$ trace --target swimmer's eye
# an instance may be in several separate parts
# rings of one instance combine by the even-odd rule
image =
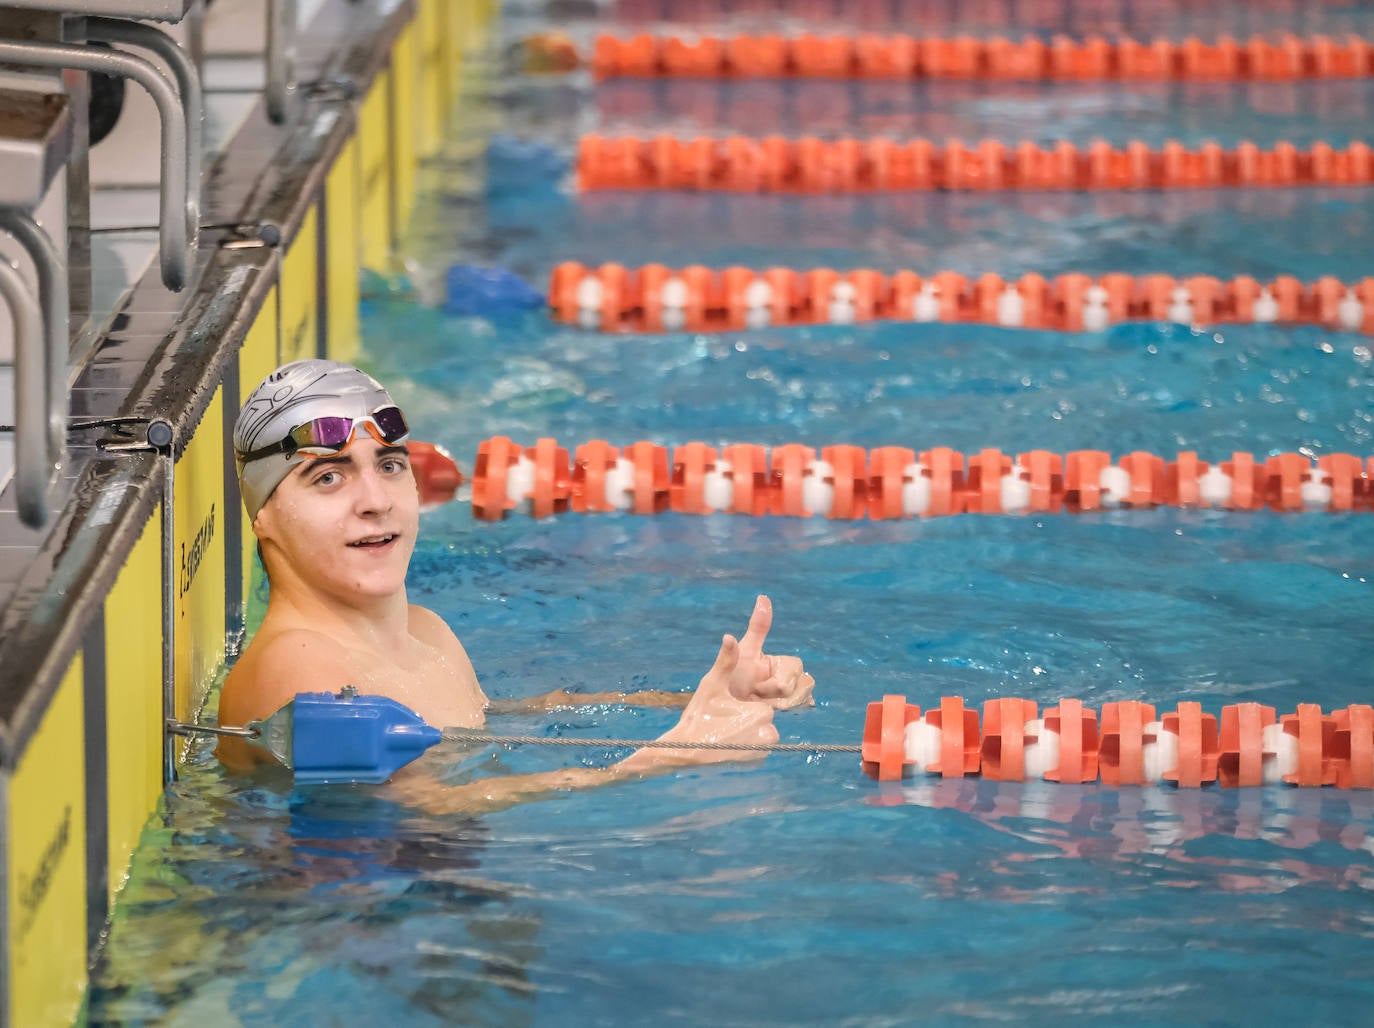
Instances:
[[[341,479],[340,473],[333,469],[324,471],[312,479],[312,485],[327,486],[332,485]]]
[[[380,462],[381,470],[385,473],[401,473],[408,469],[410,463],[406,458],[393,456],[387,458]]]

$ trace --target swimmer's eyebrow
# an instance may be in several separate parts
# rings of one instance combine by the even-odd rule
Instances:
[[[354,462],[350,454],[346,453],[331,457],[311,457],[301,461],[295,472],[302,475],[310,475],[314,470],[327,466],[352,466]]]
[[[312,469],[317,469],[322,466],[352,466],[354,462],[352,454],[345,452],[333,457],[314,457],[301,462],[297,469],[296,473],[303,474],[309,474]],[[381,447],[375,452],[378,459],[397,456],[409,457],[408,447],[401,445]]]

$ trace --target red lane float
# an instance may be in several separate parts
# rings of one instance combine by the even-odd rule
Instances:
[[[723,505],[718,508],[733,514],[760,516],[766,513],[770,505],[767,454],[763,447],[751,444],[732,444],[722,448],[722,463],[715,469],[719,476],[716,485]]]
[[[1104,704],[1101,713],[1101,736],[1099,746],[1099,773],[1102,783],[1113,786],[1126,785],[1139,785],[1159,779],[1161,775],[1157,767],[1146,768],[1144,756],[1146,735],[1151,723],[1156,720],[1154,706],[1136,701],[1122,701]]]
[[[809,194],[930,191],[1097,191],[1369,185],[1374,179],[1374,159],[1368,144],[1356,140],[1340,150],[1321,142],[1304,151],[1282,141],[1267,151],[1245,141],[1230,151],[1210,142],[1193,151],[1172,140],[1156,150],[1137,140],[1120,149],[1098,140],[1083,148],[1062,140],[1047,149],[1027,140],[1011,144],[988,138],[974,143],[952,140],[940,145],[924,139],[910,141],[765,137],[607,137],[589,133],[578,141],[577,178],[581,190],[682,190]]]
[[[968,456],[943,446],[919,451],[904,447],[881,447],[868,452],[851,444],[820,448],[788,443],[768,451],[758,445],[734,444],[718,448],[692,441],[674,449],[642,440],[621,450],[599,439],[577,446],[573,458],[551,438],[524,448],[501,435],[481,442],[473,468],[473,513],[481,520],[499,520],[515,511],[541,517],[565,512],[714,513],[876,520],[975,513],[1026,514],[1176,507],[1253,511],[1350,513],[1374,511],[1374,458],[1329,453],[1315,462],[1295,452],[1270,456],[1261,462],[1241,451],[1213,465],[1184,450],[1172,460],[1138,450],[1116,458],[1104,451],[1075,451],[1062,455],[1038,449],[1012,456],[990,448]]]
[[[480,444],[474,465],[473,488],[473,512],[481,520],[501,520],[507,512],[523,507],[536,518],[564,512],[569,509],[572,488],[568,454],[551,439],[541,439],[531,448],[520,448],[506,437],[495,437]]]
[[[570,495],[572,509],[580,513],[593,512],[605,512],[629,508],[632,504],[623,473],[619,475],[620,461],[618,449],[596,439],[577,448],[572,469]]]
[[[557,265],[549,278],[548,304],[554,320],[598,331],[706,332],[807,324],[854,324],[880,319],[925,322],[952,322],[1071,331],[1100,331],[1129,320],[1167,321],[1195,326],[1235,323],[1314,323],[1336,330],[1374,334],[1374,276],[1346,284],[1328,276],[1306,285],[1287,275],[1263,284],[1245,275],[1226,282],[1206,275],[1175,279],[1166,275],[1131,276],[1114,272],[1096,278],[1070,272],[1048,280],[1034,272],[1010,281],[990,273],[973,278],[947,271],[924,277],[907,270],[888,275],[869,269],[849,270],[772,268],[759,271],[737,266],[718,271],[699,266],[673,270],[657,263],[630,270],[616,263],[589,269],[576,261]]]
[[[1158,718],[1153,705],[1132,700],[1104,704],[1099,733],[1098,712],[1069,697],[1038,716],[1035,702],[1018,698],[999,698],[983,703],[981,734],[978,713],[957,697],[944,697],[924,715],[902,695],[889,695],[867,707],[861,750],[864,772],[885,782],[923,774],[947,778],[979,775],[994,781],[1048,780],[1064,784],[1101,783],[1114,787],[1171,783],[1180,788],[1201,788],[1215,783],[1226,789],[1283,783],[1295,786],[1374,789],[1374,708],[1359,703],[1324,715],[1317,704],[1299,704],[1295,711],[1276,719],[1274,709],[1254,702],[1223,706],[1219,719],[1192,700],[1182,702]]]
[[[1374,72],[1370,43],[1352,35],[1338,41],[1321,35],[1303,38],[1286,33],[1274,41],[1255,35],[1243,41],[1224,36],[1209,44],[1191,36],[1181,41],[1054,37],[1048,44],[1037,38],[917,38],[907,35],[737,35],[729,37],[663,35],[597,36],[590,59],[582,59],[598,80],[624,77],[889,79],[1036,80],[1280,81],[1367,77]],[[560,53],[559,70],[571,61]]]
[[[1266,760],[1271,763],[1276,756],[1275,741],[1275,712],[1273,707],[1251,702],[1223,707],[1220,720],[1218,770],[1218,780],[1223,787],[1242,787],[1259,785],[1264,781]]]
[[[984,705],[982,741],[980,751],[981,775],[991,780],[1022,781],[1025,777],[1025,759],[1027,743],[1035,743],[1038,736],[1028,736],[1029,727],[1037,720],[1037,706],[1034,701],[1012,698],[988,700]],[[900,778],[900,767],[896,776]]]
[[[519,463],[520,450],[507,436],[497,436],[481,442],[474,460],[472,506],[474,516],[482,520],[502,520],[508,511],[515,509],[524,497],[524,491],[518,477],[511,483],[511,470]]]
[[[962,698],[944,697],[937,708],[932,708],[922,717],[908,718],[903,729],[903,763],[917,761],[924,770],[947,778],[976,774],[980,765],[980,741],[977,710],[965,709]]]
[[[890,446],[875,449],[870,453],[868,485],[868,516],[874,520],[904,517],[908,506],[907,489],[914,486],[916,459],[915,451],[908,448]]]
[[[416,482],[422,508],[427,509],[445,504],[454,499],[463,477],[456,463],[447,450],[436,444],[411,439],[407,445],[411,466]]]

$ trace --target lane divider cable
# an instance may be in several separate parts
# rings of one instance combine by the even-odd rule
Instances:
[[[590,58],[571,47],[570,41],[545,35],[526,40],[526,53],[544,57],[534,63],[561,70],[588,65],[595,79],[668,77],[722,79],[771,78],[889,80],[1074,81],[1269,82],[1363,78],[1374,74],[1374,49],[1366,39],[1349,35],[1338,40],[1322,34],[1303,38],[1287,32],[1272,40],[1256,34],[1242,41],[1225,35],[1208,44],[1193,35],[1176,43],[1162,38],[1109,40],[1095,35],[1076,40],[1066,36],[980,39],[964,36],[949,38],[873,33],[854,35],[804,33],[799,35],[597,35]]]
[[[879,520],[971,514],[1040,514],[1168,507],[1255,511],[1352,513],[1374,511],[1374,458],[1338,453],[1311,458],[1295,451],[1262,457],[1239,451],[1218,462],[1202,461],[1194,451],[1182,451],[1172,460],[1142,450],[1115,456],[1101,450],[1004,452],[992,447],[968,455],[950,448],[828,446],[731,444],[719,448],[696,440],[673,449],[644,439],[620,449],[603,440],[590,440],[571,451],[550,437],[524,447],[504,435],[481,441],[473,466],[471,501],[475,518],[496,522],[515,512],[543,518],[568,512],[728,514]]]
[[[941,191],[1097,191],[1369,185],[1374,179],[1370,145],[1358,140],[1339,148],[1322,141],[1303,149],[1284,141],[1265,149],[1247,141],[1228,149],[1212,141],[1192,149],[1173,139],[1158,148],[1137,139],[1119,147],[1098,139],[1083,147],[1063,139],[1047,147],[1031,141],[1007,143],[990,138],[971,143],[955,139],[940,143],[927,139],[899,142],[888,138],[827,140],[816,137],[645,137],[586,135],[579,139],[576,159],[578,187],[585,192],[600,190],[676,190],[743,193],[824,194]]]
[[[1374,334],[1374,276],[1347,283],[1328,275],[1307,284],[1288,274],[1263,282],[1245,274],[1237,277],[1064,273],[1050,278],[1031,272],[1014,279],[991,273],[973,276],[947,270],[924,275],[905,269],[888,275],[872,269],[855,270],[730,267],[718,270],[696,265],[673,269],[658,263],[629,268],[613,262],[590,268],[574,260],[556,264],[550,275],[547,302],[553,320],[603,332],[714,332],[809,324],[852,324],[878,320],[980,324],[1065,331],[1101,331],[1124,321],[1145,320],[1205,327],[1228,323],[1312,323],[1339,330]]]

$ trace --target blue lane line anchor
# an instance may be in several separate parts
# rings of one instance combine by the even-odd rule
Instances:
[[[346,686],[338,693],[303,693],[258,725],[261,735],[256,744],[266,747],[282,764],[293,769],[296,783],[317,784],[347,782],[382,783],[441,740],[441,732],[401,703],[386,697],[359,694],[354,686]]]
[[[168,721],[168,730],[175,734],[205,733],[236,736],[268,750],[279,763],[292,770],[297,784],[361,783],[380,784],[442,740],[442,734],[405,705],[386,697],[359,694],[354,686],[346,686],[337,693],[300,693],[268,718],[250,722],[242,728],[200,726]]]

